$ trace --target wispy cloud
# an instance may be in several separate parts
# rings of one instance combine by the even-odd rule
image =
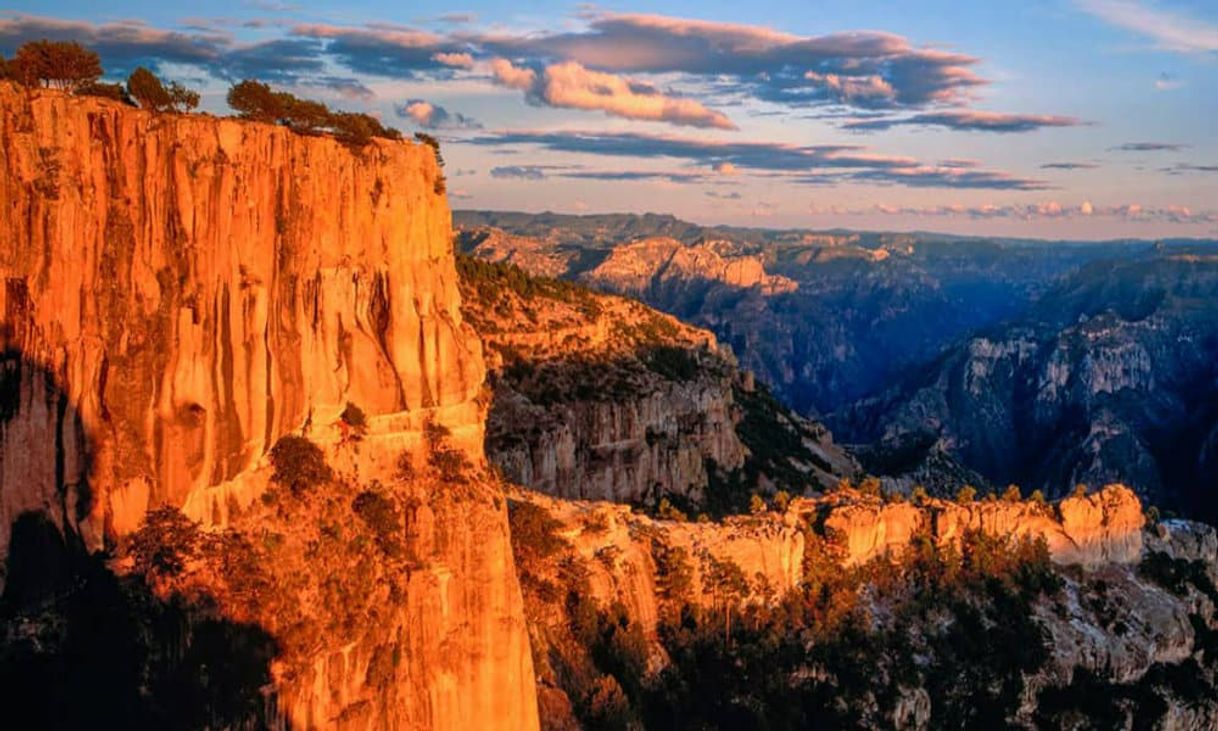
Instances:
[[[938,127],[956,131],[975,131],[1005,133],[1027,132],[1049,127],[1070,127],[1085,124],[1081,120],[1069,116],[1002,113],[974,110],[950,110],[946,111],[922,113],[900,118],[867,119],[849,122],[843,125],[844,130],[865,131],[885,130],[899,126],[913,126]]]
[[[771,142],[743,141],[716,141],[666,135],[655,135],[627,132],[547,132],[510,131],[479,136],[468,141],[472,144],[491,147],[534,146],[553,151],[638,159],[666,158],[689,161],[719,172],[756,171],[785,174],[785,179],[795,184],[818,185],[839,181],[873,182],[918,187],[1036,190],[1048,188],[1047,183],[1002,172],[955,164],[926,165],[911,157],[873,153],[858,145],[825,145],[801,146]]]
[[[1153,40],[1156,46],[1165,50],[1187,53],[1218,53],[1218,26],[1184,14],[1167,10],[1136,0],[1076,0],[1081,8],[1111,24],[1127,29]]]
[[[1110,148],[1111,151],[1130,152],[1170,152],[1188,149],[1190,145],[1179,143],[1149,142],[1129,142]]]
[[[1095,169],[1100,166],[1095,163],[1067,161],[1061,162],[1051,162],[1040,165],[1040,169],[1053,170],[1060,170],[1069,171],[1078,170]]]
[[[1066,204],[1051,200],[1033,204],[1004,204],[925,206],[903,206],[879,204],[869,208],[834,212],[860,215],[874,213],[897,216],[942,217],[957,217],[975,219],[1002,219],[1025,220],[1091,218],[1112,218],[1132,221],[1195,224],[1218,223],[1218,211],[1196,211],[1184,205],[1170,205],[1152,206],[1135,203],[1101,206],[1087,201],[1077,204]]]

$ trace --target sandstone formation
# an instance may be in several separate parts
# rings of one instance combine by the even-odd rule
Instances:
[[[0,552],[5,554],[17,516],[42,511],[89,552],[112,546],[156,506],[171,505],[209,526],[237,526],[268,487],[268,451],[283,435],[302,433],[321,445],[339,470],[362,483],[388,478],[403,453],[418,465],[425,461],[424,423],[444,428],[453,447],[481,464],[484,371],[479,341],[462,318],[446,202],[434,184],[441,172],[429,147],[379,141],[355,151],[330,138],[296,135],[285,128],[196,115],[151,114],[114,103],[47,91],[24,92],[0,82],[0,266],[3,357],[0,384]],[[353,647],[316,649],[316,671],[277,687],[284,722],[304,728],[346,724],[352,728],[526,728],[537,725],[530,661],[502,503],[491,486],[477,499],[433,507],[408,545],[420,556],[408,575],[408,601],[385,604],[381,637],[395,634],[408,648],[409,665],[393,676],[399,707],[370,714],[368,702],[389,697],[364,683],[375,632]],[[350,402],[365,411],[368,423],[358,460],[345,452],[338,416]]]

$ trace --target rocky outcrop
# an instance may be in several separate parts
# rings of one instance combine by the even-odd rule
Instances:
[[[747,505],[749,490],[801,492],[828,487],[856,470],[853,460],[833,443],[829,432],[760,397],[750,376],[738,370],[730,353],[719,347],[712,333],[685,325],[634,300],[599,294],[565,282],[531,277],[512,267],[463,260],[461,265],[466,315],[487,344],[493,394],[486,441],[488,458],[512,481],[559,497],[657,503],[664,496],[717,512],[741,512]],[[707,492],[721,489],[729,475],[744,475],[732,505]],[[789,442],[781,448],[765,442],[782,437]]]
[[[1211,576],[1218,568],[1213,528],[1172,520],[1145,532],[1141,504],[1131,490],[1115,484],[1094,494],[1047,505],[1032,502],[888,503],[848,489],[814,500],[795,499],[785,511],[737,517],[716,524],[655,520],[621,506],[553,499],[526,491],[511,492],[509,499],[542,509],[561,548],[546,561],[522,563],[534,646],[548,648],[540,673],[552,681],[542,695],[552,712],[545,721],[550,728],[572,727],[572,705],[584,716],[597,710],[581,697],[565,698],[560,690],[583,687],[562,673],[610,673],[612,666],[586,659],[580,635],[568,636],[568,626],[579,626],[585,602],[607,613],[616,632],[636,631],[647,643],[644,681],[664,686],[672,673],[697,672],[704,666],[668,654],[696,624],[709,623],[720,640],[731,644],[733,605],[743,628],[764,618],[780,623],[769,631],[781,633],[792,595],[828,613],[845,610],[834,603],[863,599],[869,621],[883,627],[897,616],[910,616],[904,602],[941,602],[943,596],[893,596],[879,587],[894,580],[883,566],[905,553],[919,535],[958,549],[968,530],[1003,539],[1044,539],[1058,587],[1023,606],[1013,593],[962,601],[960,594],[943,604],[986,614],[993,609],[984,602],[1004,601],[1008,620],[1029,621],[1029,643],[1043,637],[1044,659],[1022,681],[1009,718],[1018,727],[1038,727],[1057,710],[1056,692],[1077,703],[1083,693],[1108,693],[1112,702],[1134,713],[1155,714],[1153,701],[1163,705],[1162,728],[1202,728],[1218,711],[1205,689],[1213,687],[1212,660],[1198,666],[1206,632],[1214,632],[1216,596],[1201,583],[1172,586],[1146,568],[1148,557],[1158,552],[1186,562],[1198,561]],[[943,688],[904,685],[885,718],[897,728],[934,728],[943,720]],[[928,654],[945,651],[934,639],[942,630],[943,615],[935,611],[910,625],[900,625],[899,638]],[[1101,689],[1066,690],[1084,676],[1103,679]],[[518,555],[529,555],[536,532],[516,535]],[[805,618],[789,628],[790,634],[813,633]],[[808,660],[815,672],[834,674],[838,668]],[[814,659],[816,645],[833,640],[816,637],[803,650]],[[975,642],[1000,629],[980,624]],[[773,634],[747,639],[736,642],[760,642],[769,649]],[[852,580],[863,582],[859,595],[844,589]],[[1197,675],[1183,686],[1169,678]],[[836,580],[825,560],[841,566]],[[876,636],[862,636],[850,642],[878,642]],[[570,613],[554,612],[555,601]],[[573,581],[565,598],[559,589]]]
[[[604,290],[636,295],[695,286],[720,285],[742,289],[756,289],[768,295],[794,291],[799,285],[785,277],[767,274],[760,256],[741,252],[732,242],[711,240],[688,245],[671,238],[651,238],[616,246],[602,263],[581,275],[582,281]]]
[[[196,115],[152,114],[105,101],[46,91],[25,92],[0,82],[0,192],[6,224],[0,232],[0,307],[4,353],[0,381],[0,553],[8,547],[11,524],[22,514],[42,511],[90,552],[115,543],[156,506],[171,505],[209,526],[259,530],[241,521],[269,485],[268,451],[285,434],[304,433],[356,484],[390,479],[402,462],[426,462],[425,423],[447,430],[450,448],[481,464],[484,370],[479,341],[462,319],[446,201],[436,193],[440,169],[427,146],[377,140],[355,151],[330,138],[296,135],[285,128]],[[316,647],[316,672],[284,679],[275,692],[291,725],[419,728],[526,728],[537,725],[530,661],[502,503],[492,488],[465,508],[429,509],[420,558],[411,571],[406,601],[385,599],[383,626],[355,647]],[[369,644],[394,631],[409,650],[389,689],[366,686]],[[368,415],[358,457],[347,452],[339,415],[350,402]],[[394,711],[375,704],[391,695],[413,701]]]

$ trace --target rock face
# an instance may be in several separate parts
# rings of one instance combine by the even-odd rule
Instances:
[[[337,459],[338,415],[351,402],[369,415],[357,476],[365,480],[389,474],[402,452],[422,460],[424,422],[448,429],[454,447],[480,463],[484,408],[477,399],[485,376],[479,341],[462,319],[446,201],[434,191],[440,168],[426,146],[378,141],[356,152],[331,139],[295,135],[284,128],[194,115],[154,115],[96,99],[74,99],[55,92],[25,93],[0,82],[0,194],[6,222],[0,231],[0,307],[4,353],[0,371],[0,553],[7,553],[11,526],[20,514],[42,511],[91,552],[136,529],[148,509],[168,504],[211,526],[230,522],[267,488],[267,451],[284,435],[303,431]],[[409,608],[386,608],[411,647],[412,673],[398,674],[398,696],[422,699],[421,706],[356,722],[351,727],[528,728],[537,724],[528,651],[501,501],[489,499],[471,515],[457,509],[437,514],[436,538],[412,582]],[[278,689],[288,722],[303,727],[329,726],[369,693],[360,664],[322,654],[315,676]]]
[[[1138,561],[1143,551],[1142,529],[1145,522],[1140,501],[1132,490],[1122,485],[1111,485],[1091,495],[1066,498],[1053,505],[1030,502],[976,501],[968,504],[932,499],[921,507],[907,503],[885,504],[876,499],[865,501],[829,496],[823,504],[796,501],[791,509],[808,514],[823,512],[822,523],[826,531],[839,538],[844,548],[843,557],[846,564],[860,564],[878,557],[903,550],[915,535],[926,533],[941,543],[958,543],[967,531],[979,531],[998,536],[1045,540],[1052,558],[1059,563],[1095,566],[1111,563],[1129,564]]]
[[[1052,493],[1079,482],[1095,484],[1118,480],[1132,485],[1146,500],[1209,521],[1215,517],[1211,497],[1217,486],[1209,446],[1218,416],[1214,408],[1218,321],[1210,304],[1218,294],[1218,260],[1211,257],[1165,254],[1139,260],[1106,262],[1088,267],[1047,293],[1026,317],[955,346],[930,367],[903,380],[880,397],[859,403],[847,416],[858,436],[888,444],[916,441],[941,445],[945,452],[997,484],[1015,482]]]
[[[685,325],[630,299],[594,293],[569,283],[530,277],[518,269],[463,260],[461,267],[466,315],[487,344],[493,394],[486,441],[488,458],[512,481],[563,498],[655,503],[664,496],[722,513],[744,511],[750,490],[802,492],[809,488],[822,489],[854,474],[856,467],[822,426],[803,420],[760,396],[749,375],[739,372],[730,353],[719,347],[712,333]],[[790,443],[781,447],[763,442],[781,437]],[[723,492],[739,487],[731,505]]]
[[[607,258],[597,266],[581,275],[583,281],[602,289],[642,296],[662,297],[664,292],[682,292],[688,295],[690,289],[718,285],[741,289],[756,289],[767,295],[794,291],[799,286],[789,278],[767,274],[760,256],[741,252],[731,242],[708,240],[688,245],[671,238],[651,238],[624,244],[613,249]]]
[[[790,606],[779,601],[794,594],[813,604],[826,585],[825,558],[883,583],[885,559],[903,554],[917,535],[958,549],[967,530],[995,537],[1045,539],[1052,562],[1067,568],[1057,571],[1061,587],[1027,607],[1028,618],[1045,638],[1046,660],[1027,680],[1022,696],[1012,705],[1016,727],[1039,727],[1041,715],[1053,713],[1053,693],[1114,693],[1117,698],[1134,686],[1165,695],[1163,728],[1205,728],[1218,711],[1207,691],[1162,685],[1163,672],[1197,673],[1197,688],[1212,688],[1212,660],[1198,667],[1199,650],[1215,627],[1217,595],[1200,578],[1170,589],[1146,569],[1150,556],[1162,556],[1198,567],[1213,579],[1218,544],[1212,527],[1171,520],[1145,532],[1141,503],[1130,489],[1115,484],[1088,496],[1068,498],[1057,503],[1003,502],[889,504],[848,489],[817,499],[795,499],[786,510],[704,524],[651,519],[621,506],[553,499],[523,490],[509,494],[511,500],[541,508],[561,549],[545,561],[521,562],[534,646],[546,649],[540,700],[548,709],[543,726],[570,729],[595,708],[579,697],[565,698],[569,672],[611,672],[610,667],[583,658],[579,635],[568,635],[567,627],[581,620],[554,609],[555,588],[577,576],[578,600],[606,610],[621,633],[634,626],[646,643],[644,676],[662,684],[673,663],[674,613],[683,601],[700,607],[702,621],[710,614],[721,632],[732,628],[724,607],[737,600],[741,625],[748,625],[750,608]],[[942,712],[924,688],[906,687],[887,720],[898,728],[935,728]],[[933,615],[928,626],[905,626],[901,636],[928,650],[943,618]],[[866,615],[881,625],[900,609],[900,600],[875,598]],[[1107,690],[1064,690],[1087,672],[1105,679]],[[534,533],[523,531],[513,537],[518,556],[529,556]],[[1152,707],[1145,696],[1132,696],[1134,714]],[[806,583],[819,587],[808,596],[797,594]],[[801,624],[789,632],[812,632]],[[836,667],[811,665],[832,674]]]

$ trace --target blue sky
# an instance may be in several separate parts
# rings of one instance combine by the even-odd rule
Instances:
[[[139,63],[202,89],[209,110],[224,112],[223,94],[231,80],[254,76],[346,109],[369,111],[406,130],[427,130],[444,141],[453,206],[528,210],[670,212],[699,222],[753,225],[927,230],[1069,238],[1218,236],[1218,4],[1208,0],[1025,0],[1021,2],[695,2],[578,4],[540,1],[513,9],[504,3],[360,2],[304,5],[274,0],[210,2],[204,10],[167,3],[125,2],[56,2],[10,3],[0,14],[0,51],[8,54],[29,37],[73,38],[98,49],[107,68],[121,75]]]

